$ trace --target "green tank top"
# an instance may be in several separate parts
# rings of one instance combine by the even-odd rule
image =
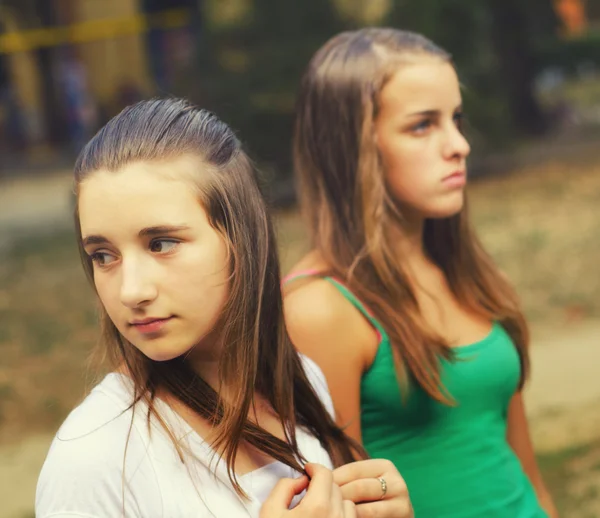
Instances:
[[[371,457],[390,459],[405,479],[417,518],[548,518],[539,504],[533,488],[518,459],[506,440],[508,405],[518,386],[520,371],[519,357],[513,342],[500,324],[494,323],[488,336],[479,342],[456,348],[456,361],[441,361],[441,380],[456,402],[456,406],[442,405],[431,398],[416,384],[412,384],[406,398],[402,400],[393,360],[390,339],[381,325],[355,296],[339,281],[330,277],[324,277],[370,322],[380,335],[380,343],[373,363],[360,382],[362,443]]]

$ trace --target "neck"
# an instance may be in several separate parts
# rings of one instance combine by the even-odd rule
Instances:
[[[216,391],[219,391],[219,361],[218,359],[208,358],[194,358],[191,364],[195,372],[199,376]]]
[[[386,237],[390,243],[393,243],[393,247],[397,256],[402,258],[402,261],[408,264],[420,263],[426,259],[426,253],[424,247],[424,241],[423,237],[425,220],[422,216],[413,216],[405,217],[400,221],[396,221],[389,229]]]
[[[198,344],[188,352],[187,360],[194,371],[198,375],[215,390],[219,391],[220,380],[219,379],[219,363],[223,352],[224,346],[220,337],[220,333],[214,331],[202,338]]]

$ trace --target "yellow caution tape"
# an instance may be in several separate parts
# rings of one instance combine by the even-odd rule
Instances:
[[[140,14],[133,16],[120,18],[93,20],[76,23],[68,26],[51,27],[21,31],[11,31],[0,35],[0,54],[6,54],[33,50],[39,48],[57,46],[72,43],[83,43],[132,35],[146,32],[151,29],[174,29],[187,26],[192,18],[189,9],[172,9],[149,15]]]

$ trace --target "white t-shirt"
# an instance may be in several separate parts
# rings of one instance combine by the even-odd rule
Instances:
[[[181,444],[190,452],[182,463],[170,438],[158,423],[153,422],[148,433],[146,406],[141,403],[128,410],[132,400],[132,383],[129,378],[112,372],[104,378],[78,407],[73,410],[59,430],[50,448],[38,481],[36,496],[36,518],[118,518],[122,516],[140,518],[205,518],[257,518],[262,504],[280,478],[298,476],[297,472],[277,461],[239,477],[238,481],[249,497],[246,501],[238,496],[230,482],[224,461],[220,461],[208,444],[163,402],[157,400],[157,409]],[[331,460],[316,438],[299,427],[296,431],[299,449],[308,461],[322,464],[331,468]],[[303,356],[304,368],[313,387],[327,409],[333,416],[333,406],[324,376],[315,363]]]

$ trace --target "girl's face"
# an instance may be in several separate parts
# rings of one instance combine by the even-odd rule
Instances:
[[[445,218],[458,213],[463,205],[466,180],[466,159],[471,149],[461,132],[462,102],[458,79],[453,66],[439,59],[431,58],[403,66],[396,72],[382,90],[379,101],[380,108],[375,124],[375,138],[384,165],[386,182],[392,196],[397,202],[405,215],[420,218]]]
[[[100,299],[109,316],[122,335],[146,356],[157,361],[169,360],[192,351],[193,355],[215,358],[214,341],[207,338],[221,313],[228,293],[228,251],[224,239],[210,224],[206,214],[189,182],[183,179],[191,177],[202,165],[198,159],[189,156],[158,162],[140,162],[127,165],[117,172],[102,170],[94,172],[81,184],[78,205],[84,250],[92,259],[95,286]]]

